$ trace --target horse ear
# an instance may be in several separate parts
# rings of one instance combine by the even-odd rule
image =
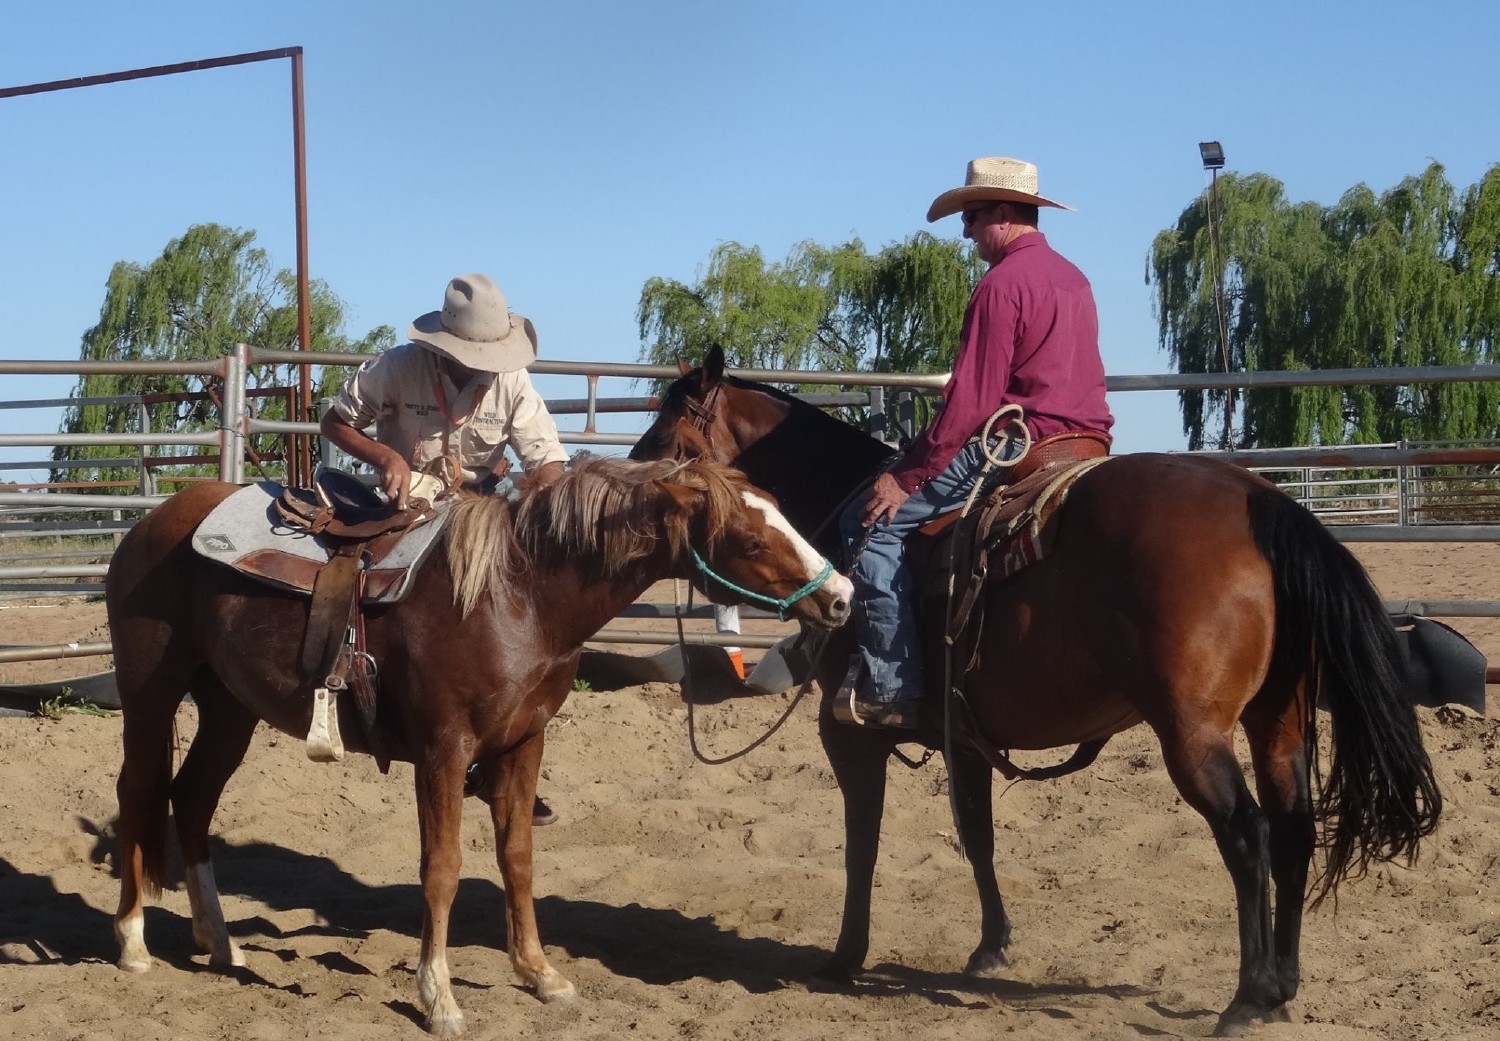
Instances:
[[[667,518],[677,522],[669,527],[669,538],[676,546],[677,551],[681,552],[681,546],[678,542],[679,538],[684,541],[690,537],[689,529],[692,525],[692,518],[696,511],[701,508],[702,492],[683,484],[670,482],[663,485],[666,495],[665,509]]]
[[[702,386],[705,391],[717,384],[723,379],[725,367],[725,356],[721,345],[715,343],[710,349],[705,358],[702,367]]]
[[[676,359],[677,365],[679,372],[679,376],[685,376],[692,371],[692,366],[679,354]]]

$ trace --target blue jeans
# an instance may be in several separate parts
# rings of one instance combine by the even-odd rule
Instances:
[[[858,648],[855,661],[861,668],[852,671],[859,701],[884,705],[920,702],[923,691],[923,663],[916,614],[918,594],[904,553],[906,536],[935,517],[962,508],[987,462],[978,441],[966,444],[940,474],[906,500],[891,519],[866,529],[861,522],[862,498],[851,503],[839,517],[846,562],[858,554],[850,576],[854,584],[853,623]],[[1020,445],[1007,437],[991,438],[992,451],[1003,460],[1019,455]],[[1009,468],[993,467],[984,475],[985,491],[1008,478]]]

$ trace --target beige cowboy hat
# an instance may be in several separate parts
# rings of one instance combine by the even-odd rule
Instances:
[[[1063,209],[1073,212],[1074,208],[1047,198],[1038,194],[1038,171],[1034,164],[1013,158],[1001,157],[984,157],[971,160],[968,164],[965,185],[945,192],[933,201],[927,213],[927,220],[931,222],[960,211],[969,203],[983,201],[1009,201]]]
[[[449,357],[468,368],[486,372],[508,372],[523,369],[537,358],[537,337],[532,321],[509,311],[506,297],[487,275],[474,273],[453,278],[446,288],[443,308],[417,317],[408,328],[408,337],[415,342]]]

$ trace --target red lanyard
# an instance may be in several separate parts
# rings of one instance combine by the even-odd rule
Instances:
[[[484,391],[481,386],[480,392],[476,397],[470,412],[461,419],[455,419],[449,409],[441,375],[435,379],[434,386],[435,394],[439,409],[454,429],[462,428],[471,418],[478,405]]]
[[[443,379],[441,373],[435,378],[434,385],[435,395],[439,409],[450,426],[443,436],[443,446],[445,455],[453,456],[452,436],[455,431],[460,431],[471,420],[488,388],[482,384],[469,412],[460,419],[455,419],[449,409],[443,385]],[[460,445],[463,437],[460,433]]]

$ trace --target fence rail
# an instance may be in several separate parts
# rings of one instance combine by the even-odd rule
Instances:
[[[1322,519],[1343,542],[1500,542],[1500,492],[1500,446],[1489,444],[1403,444],[1197,453],[1263,472]],[[178,432],[0,434],[0,447],[119,445],[140,449],[140,455],[100,459],[59,459],[36,463],[0,462],[0,470],[40,469],[139,468],[141,490],[155,492],[154,470],[216,460],[221,479],[244,484],[247,440],[256,433],[316,438],[317,424],[258,418],[252,402],[267,395],[246,388],[246,375],[254,365],[359,365],[368,355],[271,350],[242,345],[216,362],[92,362],[0,361],[0,375],[80,375],[94,373],[156,373],[216,377],[223,389],[217,430]],[[115,538],[166,496],[8,490],[0,483],[0,539]],[[1110,392],[1370,384],[1444,383],[1500,380],[1500,365],[1272,373],[1184,374],[1109,377]],[[565,444],[628,447],[638,434],[596,429],[599,416],[650,413],[659,405],[655,396],[599,397],[599,379],[659,380],[676,378],[677,367],[609,362],[539,361],[529,368],[537,376],[584,377],[588,395],[547,401],[555,416],[583,416],[582,429],[559,429]],[[874,430],[891,430],[902,417],[902,402],[888,408],[888,395],[939,393],[950,375],[755,369],[732,371],[740,378],[797,386],[860,388],[805,393],[806,400],[823,407],[868,407]],[[0,555],[0,595],[97,593],[107,564],[29,562],[77,560],[92,553],[27,549],[24,554]],[[1500,601],[1417,600],[1387,602],[1392,612],[1457,617],[1500,617]],[[109,654],[108,642],[0,649],[0,662]],[[590,643],[651,643],[676,641],[672,636],[611,624]],[[768,647],[776,638],[757,634],[715,634],[689,633],[691,642]],[[76,399],[37,399],[0,402],[0,410],[80,404]],[[148,455],[147,448],[217,446],[215,455]],[[620,618],[669,616],[675,609],[662,605],[635,605]],[[162,396],[108,398],[115,405]],[[191,479],[163,474],[162,481]]]

